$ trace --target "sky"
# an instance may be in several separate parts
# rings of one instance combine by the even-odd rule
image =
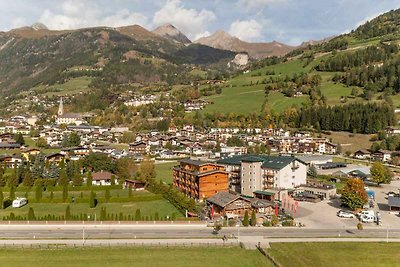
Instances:
[[[105,26],[115,27],[127,25],[138,24],[150,30],[165,23],[171,23],[179,29],[192,40],[209,35],[218,30],[223,30],[243,40],[253,42],[268,42],[273,40],[292,45],[297,45],[304,41],[317,40],[347,32],[382,13],[395,9],[400,8],[400,0],[185,0],[56,0],[0,0],[0,31],[5,31],[15,28],[30,25],[36,22],[44,23],[50,30],[75,29],[84,27]]]

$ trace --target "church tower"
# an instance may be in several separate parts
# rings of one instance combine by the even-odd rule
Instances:
[[[63,100],[62,97],[61,97],[59,105],[58,114],[58,116],[63,116],[64,114],[63,104]]]

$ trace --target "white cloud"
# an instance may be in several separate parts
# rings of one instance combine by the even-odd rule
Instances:
[[[216,18],[215,14],[211,11],[204,9],[199,10],[193,9],[187,9],[182,5],[180,0],[168,0],[164,6],[154,14],[153,22],[155,26],[158,26],[167,23],[171,23],[180,30],[191,39],[194,40],[198,36],[205,33],[207,28],[208,24],[215,20]]]
[[[212,34],[208,31],[206,31],[201,33],[200,33],[196,35],[193,39],[193,40],[197,40],[203,37],[207,37],[211,35]]]
[[[48,28],[56,30],[69,29],[73,29],[85,27],[102,26],[107,26],[114,27],[134,24],[147,25],[147,17],[140,13],[130,12],[126,9],[119,10],[112,14],[107,14],[99,8],[95,1],[91,0],[84,1],[76,0],[65,0],[61,6],[62,11],[59,13],[55,13],[47,9],[43,13],[38,20],[45,24]]]
[[[242,8],[251,9],[257,9],[262,8],[265,6],[279,3],[283,3],[287,1],[288,0],[238,0],[237,5]]]
[[[253,41],[261,38],[262,34],[263,25],[253,19],[249,20],[241,20],[243,21],[238,20],[234,21],[230,26],[229,32],[230,34],[239,38],[246,41]]]
[[[26,26],[27,24],[26,20],[24,19],[26,18],[18,17],[14,19],[11,22],[11,29],[20,28],[18,27]]]

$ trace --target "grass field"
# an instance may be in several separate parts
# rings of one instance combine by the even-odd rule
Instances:
[[[268,251],[282,266],[305,266],[309,267],[318,266],[364,266],[399,266],[400,260],[400,253],[397,252],[400,250],[400,243],[357,243],[349,242],[347,243],[273,243]]]
[[[142,216],[154,216],[157,211],[160,217],[170,216],[171,217],[174,212],[177,218],[184,217],[175,207],[166,200],[162,199],[163,200],[130,202],[112,203],[101,203],[96,206],[96,208],[90,208],[88,203],[29,203],[25,206],[20,208],[15,208],[9,207],[6,209],[0,209],[0,220],[5,216],[9,216],[11,211],[17,216],[27,216],[30,206],[34,209],[35,216],[45,216],[49,214],[57,216],[61,216],[65,215],[66,207],[70,205],[71,214],[75,215],[84,214],[90,215],[93,221],[95,213],[98,219],[100,216],[101,207],[105,207],[108,213],[129,215],[134,216],[137,209],[140,209]]]
[[[172,162],[156,164],[155,163],[155,167],[157,178],[157,180],[161,180],[166,183],[168,184],[172,184],[173,181],[172,168],[173,167],[179,164],[177,163],[179,162],[175,161],[174,161]]]
[[[32,88],[32,90],[34,90],[47,96],[55,96],[72,95],[77,94],[81,92],[85,92],[89,90],[88,86],[92,80],[92,78],[88,77],[80,77],[71,79],[70,80],[63,84],[57,84],[49,86],[46,87],[42,85]]]
[[[56,266],[60,267],[67,266],[126,266],[201,266],[247,266],[251,267],[264,266],[273,266],[268,260],[257,251],[253,250],[246,250],[239,248],[154,248],[133,247],[135,248],[74,248],[45,250],[35,249],[4,249],[0,250],[0,261],[2,266],[12,266],[16,267],[21,266],[39,266],[43,267],[50,266]]]
[[[361,134],[353,134],[346,132],[331,132],[331,135],[328,135],[322,134],[322,137],[332,139],[332,142],[341,144],[342,148],[342,152],[345,153],[346,151],[350,151],[352,153],[360,149],[364,149],[368,148],[373,144],[370,140],[372,136],[373,135]]]

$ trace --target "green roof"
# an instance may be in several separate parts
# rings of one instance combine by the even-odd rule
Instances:
[[[242,155],[230,157],[217,161],[217,163],[221,164],[230,165],[241,165],[241,162],[263,162],[262,166],[263,168],[274,169],[281,169],[283,168],[295,160],[296,160],[303,163],[304,162],[294,157],[286,156],[280,156],[258,155],[253,155],[249,154],[247,155]]]
[[[264,191],[256,190],[258,191],[254,191],[254,194],[264,195],[268,196],[272,196],[276,194],[274,192]]]

